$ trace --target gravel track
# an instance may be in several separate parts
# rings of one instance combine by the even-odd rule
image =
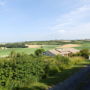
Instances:
[[[66,80],[62,83],[58,84],[52,88],[48,89],[49,90],[90,90],[90,79],[88,79],[88,81],[87,80],[87,73],[90,73],[90,66],[88,66],[83,68],[79,71],[81,72],[78,72],[74,75],[70,77],[70,78]],[[82,82],[87,82],[87,83],[84,84],[86,85],[81,84]],[[80,86],[81,85],[83,86]],[[79,87],[79,88],[78,89],[78,87]]]

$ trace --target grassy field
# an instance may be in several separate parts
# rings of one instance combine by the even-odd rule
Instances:
[[[37,48],[9,48],[5,50],[0,50],[0,56],[4,56],[9,55],[11,51],[14,51],[22,53],[23,52],[27,54],[33,54],[34,52]],[[85,48],[90,49],[90,42],[83,42],[81,43],[76,43],[81,46],[77,47],[75,47],[73,48],[80,49],[87,49]],[[46,51],[52,49],[54,49],[61,46],[59,45],[44,45],[43,47]]]
[[[79,45],[82,45],[79,47],[75,47],[78,49],[90,49],[90,42],[85,42]]]
[[[11,51],[13,51],[17,52],[22,53],[22,52],[28,54],[33,54],[34,52],[37,48],[9,48],[5,50],[0,50],[0,56],[4,56],[9,55]],[[57,45],[46,45],[42,47],[46,50],[48,50],[53,49],[59,46]]]

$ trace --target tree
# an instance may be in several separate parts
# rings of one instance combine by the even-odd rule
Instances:
[[[43,52],[45,52],[45,50],[43,49],[38,49],[35,51],[35,55],[38,56],[42,56]]]
[[[86,58],[87,60],[89,57],[89,55],[90,53],[88,49],[84,49],[80,51],[80,54],[81,56]]]

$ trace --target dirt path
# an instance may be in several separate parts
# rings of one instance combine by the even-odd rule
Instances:
[[[77,90],[90,90],[90,72],[89,70],[86,74],[86,75],[83,80],[79,83]]]
[[[88,73],[90,73],[90,66],[88,66],[80,70],[80,72],[77,73],[68,79],[66,80],[63,83],[61,83],[55,86],[56,86],[48,90],[90,90],[90,77],[89,77],[90,75],[87,76]],[[88,78],[89,78],[89,79]]]

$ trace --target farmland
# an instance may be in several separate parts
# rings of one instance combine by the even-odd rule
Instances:
[[[52,87],[57,84],[64,81],[65,80],[71,76],[75,73],[79,71],[82,67],[86,67],[90,62],[86,56],[89,54],[88,51],[89,50],[84,50],[85,53],[81,52],[77,55],[77,53],[75,56],[71,56],[67,57],[58,55],[53,57],[47,56],[42,55],[41,52],[38,52],[41,54],[37,54],[36,51],[40,51],[42,49],[44,49],[45,51],[57,48],[73,48],[82,49],[86,48],[90,49],[90,42],[77,42],[77,44],[74,40],[74,43],[68,42],[66,44],[66,42],[62,44],[62,43],[57,45],[56,42],[53,42],[55,44],[51,45],[50,44],[52,42],[48,42],[49,44],[50,45],[43,45],[39,43],[40,44],[35,43],[34,45],[27,44],[31,46],[29,47],[24,47],[25,44],[6,44],[7,47],[1,47],[0,52],[0,57],[10,55],[7,57],[0,58],[0,79],[1,77],[0,86],[0,90],[36,90],[46,90],[51,87]],[[23,48],[18,48],[21,47]],[[14,51],[16,52],[11,52]],[[41,49],[39,49],[40,47]],[[31,54],[33,55],[30,55]]]
[[[32,54],[34,53],[34,51],[38,48],[7,48],[9,49],[1,50],[0,51],[0,56],[5,56],[10,54],[12,50],[13,51],[21,53]],[[46,45],[42,47],[46,50],[48,50],[53,49],[59,46],[57,45]]]
[[[83,43],[82,43],[80,47],[75,47],[78,49],[84,49],[85,48],[90,49],[90,42],[85,42]]]
[[[36,43],[38,47],[39,44],[39,48],[41,44],[42,47],[41,48],[45,49],[45,51],[57,48],[66,48],[64,47],[70,48],[71,45],[71,48],[82,49],[87,49],[85,48],[90,49],[90,41],[86,41],[80,40],[82,41],[77,40],[79,41],[70,41],[72,42],[68,41],[70,42],[60,41],[44,41],[40,42],[42,41],[38,42],[40,41],[30,43],[28,42],[29,43],[25,42],[23,43],[27,44],[25,43],[29,44],[33,44],[31,45],[32,47],[34,43],[34,47]],[[17,52],[22,53],[22,52],[28,54],[33,54],[36,49],[39,49],[37,48],[9,48],[5,49],[2,49],[4,50],[0,49],[0,56],[2,56],[9,55],[11,51],[13,51]],[[48,44],[49,45],[44,45],[44,44]],[[51,45],[52,44],[54,45]],[[72,46],[73,46],[73,47],[72,48]]]

